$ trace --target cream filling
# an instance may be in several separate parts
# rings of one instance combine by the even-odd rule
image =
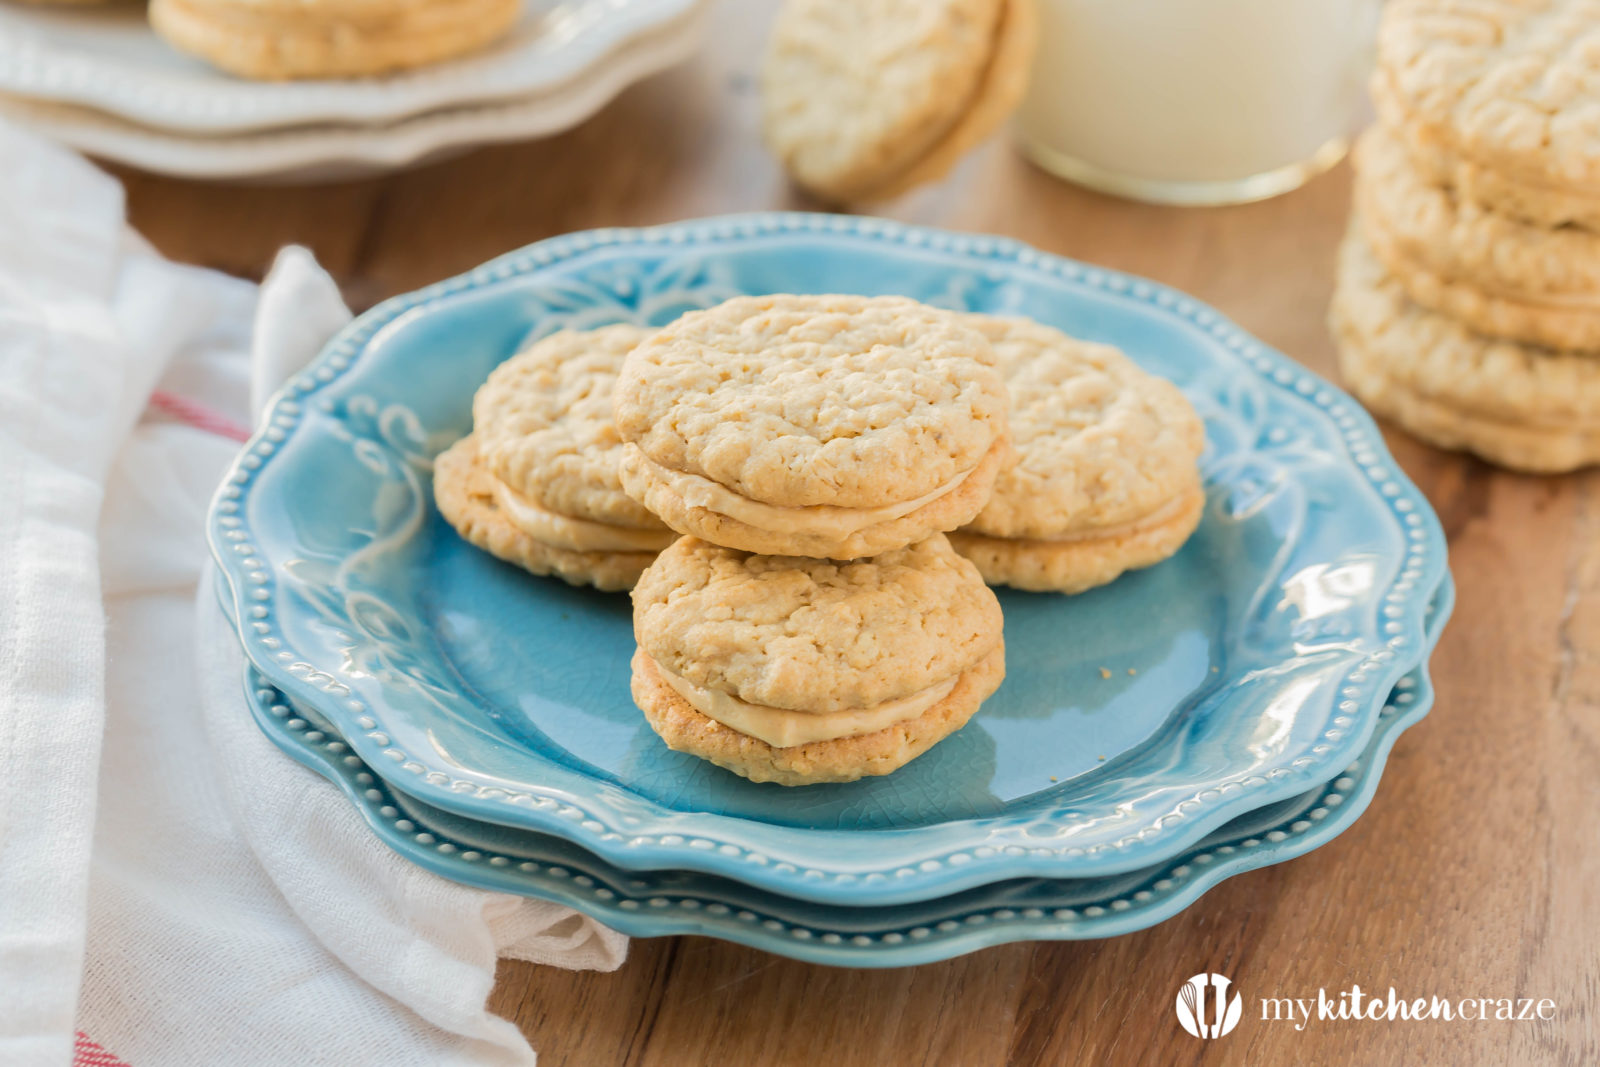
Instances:
[[[703,476],[670,469],[654,462],[634,445],[628,445],[631,452],[657,482],[665,486],[689,506],[703,508],[761,530],[772,532],[791,532],[839,539],[869,527],[901,518],[953,491],[969,477],[972,469],[961,473],[922,496],[896,504],[867,508],[855,508],[826,505],[787,507],[768,504],[742,496]]]
[[[1185,491],[1155,510],[1137,519],[1111,525],[1084,528],[1049,536],[1023,539],[1050,543],[1068,543],[1117,538],[1132,535],[1165,524],[1184,510],[1189,501],[1189,492]]]
[[[919,716],[943,699],[953,690],[960,676],[956,676],[907,696],[865,708],[825,712],[798,711],[748,703],[728,693],[698,685],[667,669],[652,658],[651,662],[663,680],[697,711],[737,732],[754,737],[777,749],[868,734]]]
[[[678,536],[670,530],[647,530],[616,526],[559,514],[537,506],[502,482],[494,482],[494,497],[500,509],[515,526],[534,539],[552,547],[581,552],[659,552],[671,544]]]

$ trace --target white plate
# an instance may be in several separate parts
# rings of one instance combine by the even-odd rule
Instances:
[[[391,124],[365,127],[330,124],[201,138],[142,126],[85,108],[0,95],[0,114],[91,155],[160,173],[193,178],[296,182],[344,180],[441,159],[479,145],[551,135],[583,121],[631,83],[679,62],[693,52],[699,40],[707,0],[672,25],[634,40],[556,90],[535,96],[433,112]]]
[[[626,43],[680,20],[698,0],[528,0],[523,18],[509,36],[490,49],[456,60],[379,78],[273,83],[245,81],[222,73],[171,48],[149,28],[143,4],[119,3],[103,7],[0,5],[0,92],[41,101],[80,105],[152,127],[191,133],[219,134],[326,123],[391,123],[431,111],[548,93],[583,75]]]

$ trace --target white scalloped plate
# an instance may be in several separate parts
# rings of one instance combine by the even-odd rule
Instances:
[[[85,153],[159,173],[191,178],[299,182],[343,180],[444,159],[481,145],[549,136],[571,127],[592,115],[630,84],[686,59],[699,42],[706,2],[683,20],[633,41],[561,88],[538,96],[440,111],[383,126],[320,125],[216,137],[194,137],[133,124],[83,107],[34,101],[0,95],[0,115],[39,131]]]
[[[0,92],[44,102],[78,105],[150,127],[179,132],[216,135],[315,124],[389,124],[428,112],[549,93],[591,72],[623,46],[641,36],[661,31],[693,12],[698,0],[530,0],[523,18],[507,38],[487,50],[456,60],[379,78],[273,83],[239,80],[171,48],[149,28],[143,5],[119,4],[88,7],[11,5],[0,7]]]

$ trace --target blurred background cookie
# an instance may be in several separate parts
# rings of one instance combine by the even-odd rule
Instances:
[[[768,144],[795,182],[820,198],[838,202],[885,198],[944,175],[960,157],[995,131],[1023,99],[1037,34],[1033,0],[791,0],[782,7],[771,33],[761,77],[763,129]]]
[[[1507,467],[1536,472],[1558,472],[1600,461],[1600,359],[1588,353],[1563,353],[1482,336],[1455,319],[1412,303],[1401,283],[1376,259],[1356,225],[1341,250],[1331,322],[1340,351],[1341,374],[1365,405],[1439,447],[1467,450]]]
[[[1600,10],[1592,0],[1394,0],[1386,6],[1378,37],[1378,66],[1372,78],[1373,95],[1385,122],[1404,142],[1425,152],[1446,153],[1496,177],[1491,187],[1521,189],[1520,203],[1531,205],[1539,202],[1538,189],[1556,197],[1575,195],[1589,201],[1600,187]],[[1498,198],[1485,206],[1503,208]]]
[[[171,44],[239,77],[267,80],[352,77],[416,67],[471,52],[490,43],[508,31],[520,13],[522,0],[151,0],[150,16],[153,27]]]
[[[1431,181],[1411,163],[1397,137],[1380,125],[1366,132],[1357,148],[1355,198],[1370,248],[1418,304],[1452,315],[1485,334],[1556,348],[1600,349],[1600,234],[1577,227],[1544,227],[1454,196],[1449,189]]]

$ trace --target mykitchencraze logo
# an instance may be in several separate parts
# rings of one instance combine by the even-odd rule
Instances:
[[[1556,1019],[1556,1003],[1549,998],[1427,997],[1404,998],[1391,986],[1385,996],[1371,996],[1354,983],[1349,990],[1331,994],[1321,987],[1314,998],[1260,998],[1260,1019],[1264,1022],[1290,1022],[1298,1032],[1314,1021],[1417,1021],[1422,1020],[1500,1022],[1548,1022]],[[1203,972],[1188,979],[1178,991],[1175,1010],[1181,1027],[1194,1038],[1213,1039],[1227,1035],[1237,1026],[1243,1013],[1241,996],[1226,976]]]
[[[1181,1026],[1192,1036],[1209,1039],[1225,1035],[1233,1030],[1238,1023],[1242,1013],[1242,998],[1236,990],[1229,996],[1230,978],[1214,973],[1201,973],[1192,977],[1180,988],[1176,1002],[1176,1012]]]
[[[1422,1020],[1526,1022],[1554,1020],[1556,1004],[1552,999],[1459,997],[1447,998],[1437,996],[1404,998],[1391,986],[1386,997],[1367,995],[1358,984],[1331,997],[1325,989],[1319,989],[1315,998],[1262,998],[1260,1018],[1264,1021],[1293,1021],[1295,1030],[1303,1030],[1311,1021],[1413,1021]]]

